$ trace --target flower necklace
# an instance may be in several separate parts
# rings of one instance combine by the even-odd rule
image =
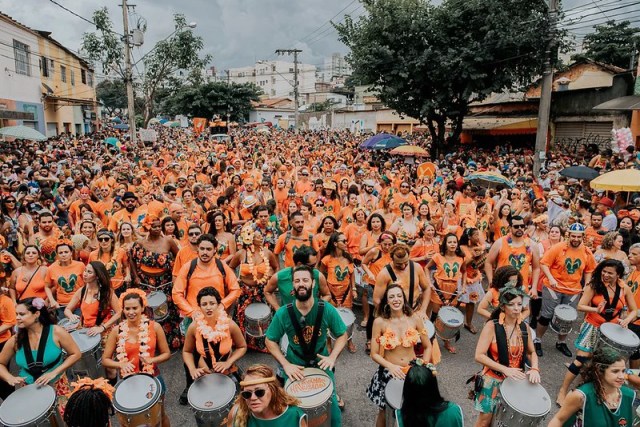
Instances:
[[[217,343],[228,336],[229,328],[229,319],[226,312],[221,305],[218,309],[218,314],[215,328],[210,327],[201,310],[195,310],[193,317],[196,323],[198,333],[208,341],[208,342]]]
[[[265,252],[264,248],[261,248],[259,254],[267,267],[265,272],[261,278],[258,278],[258,272],[255,267],[254,260],[254,253],[256,253],[249,249],[246,250],[249,252],[250,256],[246,257],[248,258],[247,263],[256,285],[263,285],[267,282],[271,275],[271,266],[268,258]]]
[[[142,361],[143,358],[146,359],[150,358],[149,347],[149,319],[144,314],[141,317],[138,333],[137,341],[139,345],[139,355],[141,366],[142,364],[141,372],[153,375],[154,373],[154,368],[153,364],[147,364]],[[119,362],[129,362],[126,352],[125,346],[129,339],[129,326],[128,321],[123,321],[120,326],[120,331],[118,335],[118,341],[116,349]],[[125,375],[121,370],[121,374],[124,378]]]

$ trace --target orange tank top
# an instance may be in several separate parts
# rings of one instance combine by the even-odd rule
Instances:
[[[530,284],[532,260],[532,247],[530,239],[526,238],[524,239],[524,243],[518,247],[513,246],[511,235],[509,235],[502,238],[502,245],[498,254],[496,268],[510,265],[516,268],[522,276],[523,280],[523,286],[528,293]]]
[[[38,267],[34,274],[32,275],[25,276],[23,267],[17,277],[15,287],[17,300],[21,300],[29,298],[34,298],[38,297],[44,299],[48,298],[45,291],[45,281],[42,272],[42,267]]]

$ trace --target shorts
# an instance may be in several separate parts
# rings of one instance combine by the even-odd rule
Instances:
[[[540,316],[550,320],[553,318],[555,309],[558,305],[563,304],[569,305],[577,310],[578,302],[579,304],[580,294],[570,295],[562,293],[557,291],[553,291],[558,299],[554,299],[548,287],[545,286],[542,291],[542,304]]]
[[[465,304],[469,303],[473,304],[478,303],[484,298],[485,292],[482,286],[482,281],[480,280],[474,283],[467,284],[466,292],[458,296],[458,301]],[[457,292],[461,292],[461,287],[460,285]]]
[[[578,336],[575,341],[574,344],[577,349],[584,352],[591,353],[595,350],[597,344],[599,332],[599,328],[585,321],[582,325],[579,332]]]
[[[499,400],[499,391],[502,381],[486,374],[483,377],[483,385],[481,390],[476,395],[474,404],[474,408],[481,413],[486,414],[490,414],[494,412]]]

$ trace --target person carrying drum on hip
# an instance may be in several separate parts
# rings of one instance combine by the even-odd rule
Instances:
[[[308,423],[306,414],[298,407],[300,401],[286,392],[278,382],[272,369],[268,365],[258,364],[249,367],[240,385],[242,389],[234,405],[229,414],[226,425],[228,427],[269,427],[292,426],[307,427]]]
[[[370,400],[379,407],[376,423],[376,427],[385,427],[385,410],[387,404],[385,394],[386,387],[391,378],[403,380],[410,367],[410,363],[416,360],[416,354],[414,348],[419,339],[424,345],[423,360],[428,362],[431,358],[431,346],[423,319],[413,314],[402,289],[399,285],[393,284],[388,286],[376,311],[372,338],[371,359],[379,365],[366,392]]]
[[[337,310],[331,305],[315,299],[312,290],[315,285],[312,268],[305,266],[298,266],[293,269],[293,282],[296,301],[281,308],[276,312],[267,331],[266,345],[270,353],[283,367],[286,379],[301,380],[305,377],[303,367],[316,367],[324,370],[334,384],[334,391],[331,398],[331,423],[332,427],[342,426],[341,414],[335,390],[335,381],[333,372],[337,358],[347,343],[346,327]],[[336,339],[333,344],[333,349],[329,355],[326,343],[328,329]],[[285,334],[290,342],[285,356],[282,352],[279,343]]]
[[[640,279],[640,243],[636,243],[630,246],[628,259],[630,263],[631,271],[629,275],[626,279],[626,282],[633,294],[636,307],[640,307],[640,293],[639,289]],[[630,356],[630,366],[632,369],[636,369],[640,368],[640,349]],[[629,325],[629,329],[635,333],[640,338],[640,320],[636,319]]]
[[[198,292],[197,299],[199,309],[193,313],[194,322],[188,327],[182,354],[184,362],[191,376],[191,381],[187,381],[187,388],[197,379],[204,375],[214,372],[233,376],[239,381],[240,377],[236,362],[246,354],[247,346],[244,336],[238,325],[229,317],[220,302],[222,298],[216,289],[212,287],[205,287]]]
[[[557,306],[563,304],[576,310],[582,289],[582,279],[586,283],[591,282],[592,273],[596,267],[596,261],[591,251],[583,244],[584,228],[583,224],[575,223],[569,227],[569,242],[561,241],[550,248],[544,255],[541,261],[541,268],[545,276],[543,280],[542,305],[534,342],[537,354],[540,358],[543,354],[541,341],[553,317]],[[558,340],[555,348],[567,357],[572,357],[572,353],[566,345],[566,334],[558,334]]]
[[[618,323],[625,328],[636,319],[636,305],[631,289],[623,282],[624,266],[619,260],[608,259],[601,262],[594,271],[592,281],[584,288],[584,292],[578,304],[578,310],[586,314],[575,344],[577,351],[576,360],[569,366],[556,401],[558,405],[562,405],[571,384],[580,371],[581,367],[591,356],[597,345],[600,326],[606,322]]]
[[[148,319],[144,313],[147,303],[145,291],[133,288],[127,290],[121,295],[120,300],[124,320],[111,330],[104,351],[102,361],[104,368],[117,369],[121,379],[135,374],[144,373],[156,377],[159,381],[164,395],[166,395],[166,384],[161,375],[157,365],[170,359],[171,354],[165,333],[160,324]],[[165,411],[163,401],[162,406],[162,427],[170,427],[169,419]]]
[[[535,284],[537,284],[540,272],[540,268],[539,251],[533,246],[537,244],[525,236],[525,232],[526,226],[523,218],[519,216],[512,216],[510,223],[510,233],[494,242],[490,249],[484,266],[485,274],[489,283],[492,283],[493,279],[494,269],[504,266],[510,265],[516,268],[522,276],[522,281],[526,292],[533,298],[538,298],[537,291]]]
[[[531,329],[526,323],[521,321],[521,316],[523,308],[523,298],[526,294],[523,290],[512,286],[507,286],[500,291],[499,300],[499,307],[492,314],[490,320],[486,322],[480,335],[475,352],[475,360],[484,366],[483,370],[476,375],[474,389],[475,401],[474,408],[480,412],[475,427],[490,427],[494,411],[498,402],[499,390],[501,384],[504,379],[509,377],[518,380],[528,379],[532,383],[540,383],[540,376],[537,357],[531,336]],[[525,365],[532,366],[525,374]]]
[[[451,307],[455,307],[458,297],[458,288],[460,288],[460,294],[466,294],[467,264],[465,260],[465,256],[459,245],[456,235],[452,233],[448,233],[444,237],[440,246],[440,252],[435,254],[427,264],[425,269],[428,273],[429,269],[435,268],[432,285],[433,289],[431,296],[431,305],[427,311],[427,315],[431,315],[431,321],[434,323],[441,307],[446,306]],[[444,347],[451,353],[455,354],[457,351],[450,340],[444,340]]]

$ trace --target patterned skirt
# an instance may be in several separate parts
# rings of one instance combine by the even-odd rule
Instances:
[[[478,303],[484,298],[485,292],[482,286],[482,279],[477,282],[468,284],[467,283],[466,292],[462,294],[458,297],[458,301],[462,303],[468,304],[469,303],[473,304]],[[459,293],[461,290],[461,285],[458,288]]]
[[[483,377],[483,385],[481,390],[476,395],[474,406],[475,409],[481,413],[487,414],[488,413],[493,413],[495,408],[497,405],[499,397],[499,389],[502,381],[486,374]]]
[[[51,384],[55,391],[57,396],[57,402],[58,410],[60,414],[61,418],[63,418],[66,407],[68,400],[68,396],[71,391],[69,382],[66,374],[62,374],[58,380],[55,383]]]
[[[238,300],[235,319],[245,337],[247,344],[247,348],[264,353],[268,353],[268,350],[266,349],[265,336],[260,337],[256,337],[246,334],[245,321],[245,311],[248,306],[253,303],[266,303],[262,286],[249,286],[241,283],[241,294]]]
[[[384,410],[386,406],[385,390],[388,383],[393,377],[386,368],[379,366],[372,378],[370,384],[365,391],[367,395],[372,402],[382,410]]]
[[[574,343],[576,348],[581,351],[592,353],[595,349],[598,340],[599,328],[585,321],[582,325],[579,332],[578,336]]]

